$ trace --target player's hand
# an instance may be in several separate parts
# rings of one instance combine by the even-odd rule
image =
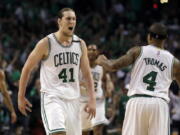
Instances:
[[[15,112],[13,111],[11,114],[11,122],[12,124],[16,122],[17,120],[17,116]]]
[[[27,116],[27,111],[32,112],[31,110],[32,104],[24,97],[18,97],[18,107],[20,111],[23,115]]]
[[[101,65],[102,62],[108,60],[106,56],[102,55],[101,55],[96,59],[95,63],[99,65]]]
[[[87,112],[89,114],[88,117],[88,119],[93,119],[91,118],[95,117],[96,113],[96,99],[91,99],[91,101],[90,99],[84,109],[86,113]]]

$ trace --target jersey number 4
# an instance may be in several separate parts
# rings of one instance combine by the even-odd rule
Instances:
[[[75,69],[71,68],[68,70],[69,69],[65,68],[63,69],[62,69],[58,76],[60,80],[61,78],[63,83],[70,82],[75,82],[74,75],[74,70]],[[70,72],[70,78],[68,78],[67,73],[68,72]]]
[[[143,78],[143,82],[149,85],[147,87],[146,89],[152,91],[154,91],[154,86],[156,86],[156,82],[154,81],[156,81],[157,73],[158,72],[152,71],[151,72],[144,76]]]

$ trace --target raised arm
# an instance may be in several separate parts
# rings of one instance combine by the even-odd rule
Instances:
[[[138,56],[140,55],[141,49],[140,47],[134,47],[130,49],[126,54],[122,56],[117,59],[113,60],[108,60],[104,55],[100,55],[97,60],[96,63],[104,67],[105,69],[105,70],[113,72],[113,71],[117,71],[119,69],[123,67],[125,67],[134,63]]]
[[[174,58],[173,72],[173,80],[174,78],[177,82],[179,87],[180,87],[180,61],[176,58]]]
[[[4,102],[8,109],[11,113],[11,121],[12,123],[16,122],[17,118],[14,107],[13,106],[12,101],[8,92],[6,85],[5,79],[5,75],[3,71],[1,69],[0,74],[0,90],[4,98]]]
[[[96,99],[95,95],[94,86],[93,80],[90,68],[89,61],[87,54],[87,48],[85,43],[82,39],[81,41],[81,43],[82,53],[80,66],[83,76],[84,80],[85,79],[87,91],[89,96],[89,101],[86,107],[85,106],[85,111],[87,111],[88,112],[90,116],[89,116],[90,118],[95,117],[96,109],[95,110],[96,103]]]
[[[25,98],[26,89],[28,81],[29,81],[30,75],[32,71],[42,59],[46,58],[48,54],[48,40],[46,37],[38,42],[36,46],[33,50],[28,57],[28,58],[22,70],[20,80],[18,95],[18,107],[21,113],[25,115],[27,115],[26,110],[31,111],[30,107],[32,107],[31,103]]]

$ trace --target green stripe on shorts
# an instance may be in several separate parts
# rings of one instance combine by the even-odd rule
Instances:
[[[49,134],[52,134],[60,132],[65,132],[65,129],[63,128],[55,129],[51,130],[50,131],[49,126],[46,114],[44,107],[44,94],[46,93],[42,93],[42,102],[41,100],[42,104],[41,103],[42,107],[42,116],[45,122],[45,124],[48,130]]]

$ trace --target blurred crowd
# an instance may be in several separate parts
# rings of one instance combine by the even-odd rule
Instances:
[[[21,115],[17,108],[17,99],[18,83],[22,68],[29,53],[34,47],[37,42],[43,37],[57,30],[57,25],[56,23],[58,10],[65,7],[71,7],[76,11],[77,17],[77,25],[75,33],[86,41],[87,45],[92,43],[96,44],[103,54],[110,58],[116,58],[124,54],[130,48],[136,45],[146,45],[146,35],[148,31],[148,27],[154,22],[162,22],[168,27],[169,33],[165,47],[180,60],[180,17],[180,11],[178,5],[180,5],[180,1],[172,0],[167,4],[162,4],[157,0],[94,0],[31,0],[0,0],[0,68],[5,71],[7,84],[18,116],[18,121],[14,124],[10,124],[10,118],[8,112],[2,103],[3,98],[0,94],[0,135],[44,135],[44,130],[42,124],[40,113],[40,101],[39,92],[40,88],[39,75],[39,67],[36,68],[27,89],[27,96],[33,105],[32,113],[25,117]],[[111,74],[115,87],[111,97],[107,99],[107,115],[111,122],[106,128],[105,134],[120,135],[123,119],[125,106],[128,99],[126,94],[130,77],[130,72],[131,66]],[[170,95],[171,99],[170,107],[172,135],[178,135],[180,124],[180,91],[175,81],[173,82],[170,88]]]

